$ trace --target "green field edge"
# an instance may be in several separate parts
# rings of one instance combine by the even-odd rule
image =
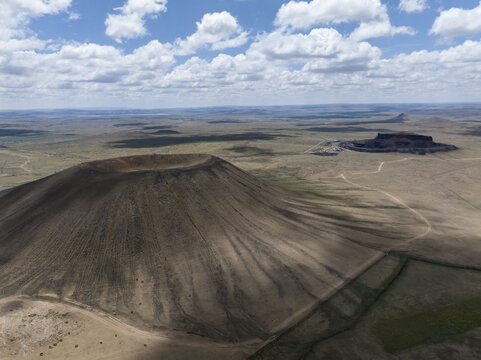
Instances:
[[[353,327],[362,316],[369,310],[400,275],[403,271],[407,262],[407,257],[403,256],[393,255],[386,254],[386,255],[367,268],[358,276],[352,279],[341,289],[330,297],[321,301],[313,310],[297,323],[277,335],[275,339],[261,348],[246,359],[249,360],[260,360],[271,359],[275,360],[288,359],[303,360],[307,355],[318,342],[326,340],[348,330]],[[336,296],[347,291],[353,283],[357,281],[365,274],[374,267],[378,265],[389,256],[397,258],[399,261],[398,265],[393,269],[390,275],[383,280],[380,291],[375,295],[368,305],[356,312],[355,316],[347,320],[340,328],[315,335],[312,339],[303,344],[299,344],[295,351],[297,354],[283,354],[284,356],[280,357],[279,354],[268,354],[275,351],[275,349],[279,347],[279,343],[286,337],[293,333],[299,326],[310,319],[316,312],[321,311],[323,306]]]
[[[440,261],[409,254],[401,251],[392,250],[385,252],[385,256],[380,259],[362,272],[358,277],[352,279],[335,294],[319,303],[311,312],[298,322],[289,328],[279,334],[272,341],[265,345],[246,359],[249,360],[265,360],[269,359],[278,360],[282,358],[269,356],[268,352],[275,348],[282,338],[290,334],[298,327],[307,320],[326,303],[334,297],[349,288],[352,283],[360,278],[367,272],[376,266],[388,256],[399,258],[400,261],[399,268],[394,269],[391,277],[387,278],[388,282],[384,284],[383,288],[369,305],[365,307],[358,313],[356,318],[351,320],[351,323],[337,330],[331,332],[327,335],[322,335],[315,339],[299,346],[303,348],[302,355],[293,357],[285,356],[281,359],[303,360],[308,356],[314,346],[318,343],[329,339],[352,329],[358,322],[364,316],[373,308],[380,299],[389,289],[407,267],[409,261],[416,261],[444,267],[462,270],[481,271],[481,267],[472,266]],[[393,277],[392,275],[397,269],[398,271]]]
[[[413,255],[403,251],[394,250],[390,250],[385,252],[387,256],[388,255],[396,256],[401,257],[406,257],[407,259],[426,263],[455,269],[466,270],[477,271],[481,271],[481,266],[477,266],[460,264],[453,263],[440,260],[431,259],[417,255]]]

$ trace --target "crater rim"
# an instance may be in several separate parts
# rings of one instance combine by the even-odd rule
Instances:
[[[173,170],[185,170],[195,168],[214,163],[218,158],[208,154],[151,154],[147,155],[137,155],[96,160],[83,163],[77,166],[82,170],[87,171],[92,171],[100,173],[125,173],[148,172],[155,172]]]

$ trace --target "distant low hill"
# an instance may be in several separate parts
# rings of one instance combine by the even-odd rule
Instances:
[[[352,125],[379,124],[396,124],[411,121],[411,118],[407,115],[404,113],[402,113],[394,117],[383,120],[362,121],[344,122],[343,121],[342,125]]]
[[[411,124],[416,125],[427,127],[451,126],[454,122],[448,119],[442,118],[443,117],[434,116],[436,117],[431,117],[421,120],[415,120],[411,121]]]

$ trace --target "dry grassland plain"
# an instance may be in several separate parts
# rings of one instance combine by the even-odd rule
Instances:
[[[427,106],[373,107],[232,109],[172,110],[163,115],[86,113],[2,114],[0,118],[0,198],[14,187],[52,175],[83,162],[118,157],[148,154],[212,154],[276,190],[290,209],[303,217],[305,206],[316,216],[309,218],[313,240],[318,227],[321,239],[328,239],[328,232],[360,248],[359,257],[343,254],[346,271],[341,280],[324,278],[330,285],[315,292],[315,300],[309,300],[291,286],[287,278],[285,285],[291,295],[290,300],[272,299],[284,319],[260,311],[253,322],[274,321],[264,334],[239,331],[242,336],[216,336],[208,331],[201,335],[166,320],[159,329],[121,312],[114,315],[106,303],[84,303],[41,287],[38,292],[12,288],[11,282],[0,283],[0,359],[191,359],[194,353],[196,359],[420,359],[478,359],[481,352],[481,158],[480,125],[481,109],[474,106]],[[403,153],[364,153],[345,151],[336,156],[317,156],[305,152],[322,141],[341,139],[369,139],[379,132],[404,131],[433,136],[434,141],[456,145],[459,150],[422,155]],[[11,280],[9,259],[0,255],[0,276],[7,274]],[[307,270],[301,283],[314,287],[316,275]],[[323,260],[333,255],[320,246],[311,255]],[[406,112],[409,118],[401,123],[386,121]],[[296,237],[293,228],[283,225],[291,239]],[[225,334],[236,334],[235,320]],[[2,214],[0,202],[0,223],[13,214]],[[249,237],[261,230],[244,229]],[[291,305],[296,296],[303,300]]]

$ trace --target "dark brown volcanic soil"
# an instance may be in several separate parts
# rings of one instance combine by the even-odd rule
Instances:
[[[187,331],[219,340],[236,341],[267,337],[289,325],[327,293],[340,286],[367,263],[382,253],[343,239],[333,218],[323,217],[289,196],[264,184],[248,174],[221,159],[206,155],[151,155],[112,159],[81,164],[45,178],[0,193],[0,297],[18,294],[56,296],[65,300],[79,302],[110,313],[139,327]]]
[[[350,150],[365,152],[396,152],[417,153],[422,154],[435,152],[456,150],[458,148],[453,145],[438,143],[434,143],[432,136],[427,136],[409,133],[378,133],[375,139],[359,140],[345,142],[341,145]]]

